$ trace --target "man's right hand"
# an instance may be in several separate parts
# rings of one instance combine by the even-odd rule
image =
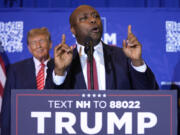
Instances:
[[[72,62],[73,54],[73,47],[69,47],[65,42],[66,42],[65,35],[65,34],[62,35],[62,39],[61,43],[54,48],[54,60],[55,66],[54,71],[56,75],[63,76],[65,73],[66,69],[70,64]]]

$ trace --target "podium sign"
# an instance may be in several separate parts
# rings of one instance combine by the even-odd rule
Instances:
[[[176,91],[151,91],[149,90],[145,91],[115,90],[100,91],[90,90],[45,90],[41,91],[31,90],[12,90],[11,111],[11,135],[38,135],[42,134],[51,135],[68,135],[72,134],[85,135],[106,135],[110,134],[117,135],[124,135],[128,134],[137,135],[177,135],[177,95]]]

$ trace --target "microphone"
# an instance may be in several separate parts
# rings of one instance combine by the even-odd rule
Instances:
[[[87,37],[85,40],[85,44],[84,42],[85,48],[85,53],[87,54],[89,62],[91,62],[91,60],[94,60],[90,58],[92,57],[93,58],[94,47],[93,44],[93,39],[91,37]]]
[[[91,37],[87,37],[85,40],[85,44],[84,42],[85,48],[85,53],[87,54],[88,58],[88,62],[90,62],[90,75],[91,85],[91,89],[94,89],[94,85],[93,74],[93,51],[94,53],[93,39]]]

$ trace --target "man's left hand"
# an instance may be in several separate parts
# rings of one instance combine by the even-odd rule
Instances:
[[[143,65],[144,62],[143,61],[141,56],[142,54],[142,46],[139,42],[136,37],[132,32],[131,29],[131,25],[129,25],[128,28],[128,35],[127,40],[123,40],[123,50],[126,56],[131,59],[133,65],[135,66],[139,66]]]

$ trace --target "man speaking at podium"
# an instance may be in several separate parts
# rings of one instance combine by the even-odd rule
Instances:
[[[96,89],[100,90],[113,89],[157,89],[158,87],[157,83],[153,74],[149,67],[144,62],[141,55],[142,47],[136,37],[131,30],[131,25],[128,26],[127,35],[127,40],[123,40],[123,48],[119,48],[117,47],[104,44],[101,40],[103,29],[101,19],[99,14],[93,7],[86,5],[81,5],[73,11],[69,19],[71,27],[71,32],[75,35],[76,39],[76,47],[70,47],[66,44],[65,40],[65,35],[62,35],[62,40],[60,44],[54,48],[54,55],[55,67],[52,75],[52,79],[50,79],[49,86],[50,88],[77,89]]]

